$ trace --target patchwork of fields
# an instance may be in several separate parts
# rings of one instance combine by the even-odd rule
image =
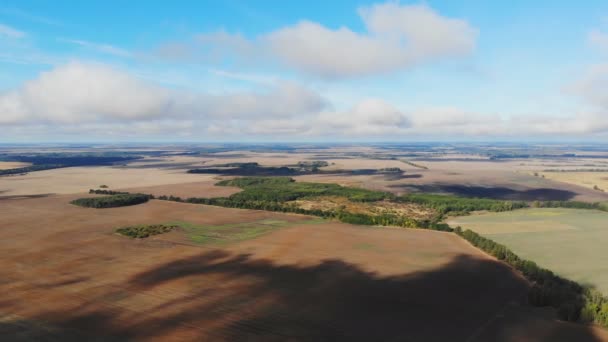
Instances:
[[[339,152],[335,149],[292,153],[238,151],[181,155],[158,155],[111,166],[71,167],[0,177],[0,289],[5,295],[0,303],[0,334],[20,340],[84,340],[94,338],[121,340],[315,341],[319,340],[530,341],[608,341],[608,331],[597,327],[556,321],[555,309],[526,306],[529,283],[512,268],[480,251],[455,234],[426,230],[354,225],[302,215],[155,200],[132,206],[107,209],[83,208],[68,204],[76,198],[96,196],[84,193],[90,188],[173,196],[206,198],[247,195],[246,190],[233,186],[215,186],[226,175],[186,173],[189,168],[215,167],[229,163],[254,162],[264,166],[282,166],[324,159],[326,170],[346,170],[337,173],[294,176],[299,181],[333,183],[400,194],[418,192],[504,200],[571,200],[602,201],[608,198],[604,192],[531,175],[550,166],[548,160],[490,160],[470,155],[449,155],[418,159],[395,157],[390,152],[369,148],[362,156],[360,147]],[[589,210],[551,209],[525,209],[502,213],[481,214],[454,218],[448,223],[469,228],[509,247],[517,254],[576,281],[593,284],[608,294],[608,257],[602,242],[608,240],[608,213]],[[422,220],[435,217],[436,212],[427,206],[383,200],[353,201],[331,195],[299,198],[288,203],[303,209],[346,211],[358,214],[393,214]],[[116,233],[118,228],[142,228],[127,236]],[[269,201],[286,194],[283,189],[271,193]],[[349,189],[347,197],[366,193],[360,189]],[[386,168],[398,169],[388,173],[374,172]]]
[[[520,306],[529,284],[510,268],[474,248],[454,234],[420,230],[358,226],[312,219],[306,216],[223,208],[153,200],[136,206],[106,209],[81,208],[68,204],[76,195],[25,199],[3,199],[0,208],[0,257],[3,261],[0,289],[5,294],[0,309],[0,329],[11,336],[21,336],[26,340],[42,337],[58,340],[89,338],[93,335],[112,339],[167,340],[201,339],[214,340],[355,340],[386,339],[440,341],[447,339],[482,341],[489,335],[504,341],[519,341],[517,334],[554,341],[573,335],[580,340],[596,341],[603,331],[573,324],[557,323],[552,314],[526,313],[526,319],[518,318],[522,311],[531,309]],[[124,226],[178,221],[184,227],[144,239],[133,239],[116,234],[115,229]]]
[[[604,293],[608,293],[608,251],[605,246],[608,239],[608,213],[594,210],[540,208],[538,209],[523,209],[510,212],[490,213],[453,218],[448,222],[452,225],[471,229],[509,247],[517,254],[579,283],[593,285]]]

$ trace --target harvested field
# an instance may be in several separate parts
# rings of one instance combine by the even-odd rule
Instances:
[[[17,162],[8,162],[0,161],[0,170],[12,169],[26,167],[32,164],[29,163]]]
[[[576,172],[538,172],[539,176],[541,175],[548,179],[560,182],[576,185],[583,187],[592,189],[603,192],[608,191],[608,172],[582,172],[578,171]],[[600,190],[593,188],[597,186]]]
[[[23,176],[0,177],[0,197],[7,196],[17,196],[43,194],[60,194],[83,193],[102,184],[108,185],[112,190],[122,188],[133,188],[199,182],[204,181],[213,183],[213,175],[188,174],[181,170],[155,169],[133,169],[113,167],[70,167],[57,169],[33,172]]]
[[[119,189],[119,190],[129,192],[151,194],[156,196],[169,195],[177,196],[182,198],[197,197],[211,198],[214,197],[227,197],[242,190],[236,187],[222,186],[214,186],[218,181],[217,177],[212,177],[215,179],[199,182],[152,186],[138,187],[128,187]],[[211,175],[201,175],[201,179]]]
[[[305,216],[213,207],[153,200],[138,206],[98,210],[77,207],[67,204],[77,195],[63,195],[44,198],[0,200],[0,257],[4,261],[0,273],[0,290],[4,294],[0,306],[0,331],[10,339],[79,340],[91,339],[91,335],[112,340],[264,340],[309,341],[332,340],[519,341],[522,334],[546,341],[572,340],[591,341],[608,340],[604,331],[589,327],[558,323],[552,315],[528,314],[537,319],[534,325],[516,315],[504,315],[506,306],[516,311],[528,309],[517,305],[526,294],[527,283],[509,268],[482,253],[453,234],[429,231],[355,226],[332,222],[314,221]],[[125,226],[180,221],[203,227],[228,225],[242,229],[246,223],[281,221],[281,227],[265,234],[218,247],[192,243],[184,231],[177,230],[144,239],[130,239],[114,234],[114,229]]]
[[[605,243],[608,239],[608,229],[605,224],[608,220],[608,213],[594,210],[551,208],[541,209],[523,209],[510,212],[481,214],[450,219],[449,223],[454,226],[459,225],[465,228],[469,228],[479,233],[507,246],[519,255],[564,276],[580,283],[594,285],[604,293],[608,293],[608,253],[605,247]]]

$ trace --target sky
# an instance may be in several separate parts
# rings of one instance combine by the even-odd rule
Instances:
[[[179,1],[53,1],[3,0],[0,4],[0,142],[171,141],[322,141],[524,141],[608,141],[608,1],[491,1],[473,0],[451,1],[273,1],[269,0]]]

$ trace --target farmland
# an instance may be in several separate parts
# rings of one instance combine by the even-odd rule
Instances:
[[[460,225],[464,228],[469,228],[481,234],[507,246],[519,255],[580,283],[593,285],[604,293],[608,293],[608,254],[604,246],[608,238],[608,230],[606,226],[608,219],[608,213],[594,210],[562,209],[524,209],[511,212],[483,214],[454,218],[449,221],[452,226]]]
[[[567,170],[563,171],[541,172],[537,173],[548,179],[581,186],[603,192],[608,190],[608,170],[602,169],[600,169],[605,171],[596,171],[592,172],[586,171],[569,171]]]
[[[153,200],[138,206],[93,210],[68,205],[75,195],[25,199],[4,199],[0,208],[2,223],[0,253],[4,263],[1,288],[6,294],[1,311],[4,331],[20,331],[23,336],[55,336],[59,339],[95,336],[130,339],[190,339],[211,338],[215,340],[254,339],[279,339],[291,336],[300,339],[342,339],[402,336],[407,339],[442,340],[447,337],[458,341],[470,337],[508,333],[500,323],[487,332],[485,322],[507,305],[513,313],[503,318],[532,336],[536,334],[557,337],[569,333],[591,341],[602,331],[565,323],[556,324],[551,315],[529,314],[544,323],[542,330],[516,318],[527,289],[527,283],[508,267],[488,257],[453,234],[390,228],[368,228],[333,222],[313,220],[305,216],[221,208]],[[238,231],[247,225],[271,227],[259,235],[243,236],[219,245],[195,242],[185,228],[138,240],[118,236],[113,232],[117,227],[180,221],[189,223],[192,229]],[[439,335],[433,327],[437,320],[444,322]],[[441,285],[450,283],[450,290],[445,292]],[[29,305],[35,298],[37,305]]]
[[[0,331],[26,339],[80,340],[96,337],[118,340],[359,340],[382,339],[442,341],[446,339],[476,341],[499,340],[593,341],[608,340],[607,332],[597,327],[557,321],[556,309],[527,306],[530,283],[517,270],[474,247],[455,233],[376,226],[402,222],[406,227],[438,228],[443,215],[461,215],[480,209],[500,211],[528,206],[528,201],[606,200],[607,193],[532,175],[532,170],[541,170],[559,159],[494,160],[486,155],[462,151],[436,152],[435,148],[414,153],[379,147],[306,147],[275,151],[264,146],[240,149],[228,148],[189,150],[181,147],[164,150],[133,149],[123,152],[104,150],[99,153],[130,159],[111,165],[72,166],[0,177],[0,254],[5,266],[0,272],[0,290],[7,294],[0,307]],[[573,232],[571,221],[552,218],[563,209],[544,209],[545,214],[537,220],[507,225],[511,235]],[[87,203],[118,192],[149,194],[157,197],[136,205],[99,209],[78,207],[69,203],[84,197]],[[487,229],[469,227],[500,242],[501,228],[482,225]],[[508,241],[503,243],[526,259],[537,260]],[[294,177],[262,178],[278,172],[289,172]],[[468,220],[483,216],[475,213],[451,220]],[[564,261],[546,249],[547,258]],[[559,272],[556,266],[538,261],[543,266]],[[254,173],[247,178],[234,179],[245,172]],[[85,148],[67,155],[90,153]],[[88,189],[101,189],[100,194],[88,193]],[[520,215],[529,209],[506,212]],[[61,157],[61,148],[51,152]]]

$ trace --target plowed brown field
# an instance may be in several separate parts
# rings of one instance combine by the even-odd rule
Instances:
[[[534,340],[559,340],[598,341],[606,332],[593,328],[556,322],[550,314],[541,314],[519,304],[525,296],[528,284],[507,266],[488,257],[453,234],[420,230],[362,227],[330,222],[312,222],[304,216],[156,201],[134,206],[109,209],[86,209],[67,204],[76,194],[40,198],[0,200],[0,334],[8,340],[90,340],[92,336],[109,340],[174,340],[321,341],[325,340],[406,341],[522,341],[522,336]],[[219,247],[195,245],[180,230],[142,240],[134,240],[114,234],[114,229],[126,225],[182,221],[203,225],[217,225],[258,221],[267,219],[286,221],[286,226],[255,239]]]

